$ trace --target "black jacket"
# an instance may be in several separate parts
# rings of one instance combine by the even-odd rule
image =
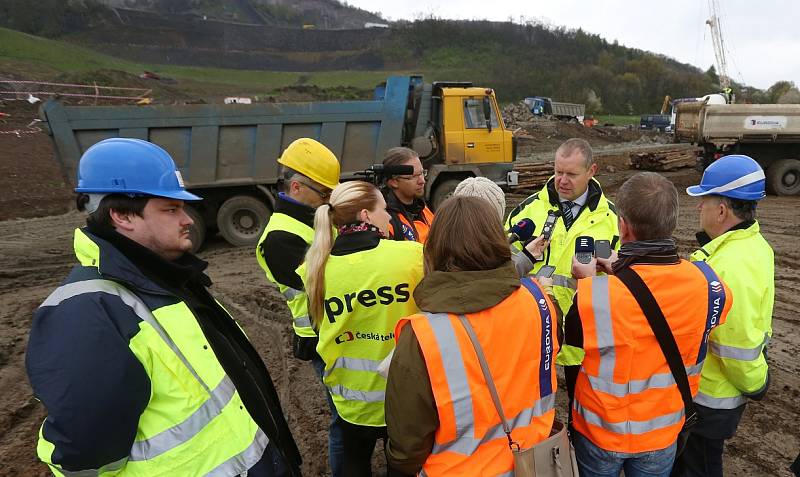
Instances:
[[[49,415],[44,427],[45,437],[57,441],[58,456],[52,456],[66,470],[96,468],[128,456],[140,415],[147,406],[150,396],[150,382],[145,370],[120,338],[132,339],[140,329],[137,323],[118,320],[121,314],[108,309],[106,318],[89,316],[81,301],[60,304],[59,320],[45,319],[38,312],[33,324],[26,362],[34,391],[47,407]],[[294,475],[300,475],[300,455],[284,416],[271,377],[259,355],[237,324],[213,298],[207,288],[212,282],[203,272],[208,264],[189,253],[170,263],[148,249],[110,229],[93,227],[82,230],[100,249],[99,268],[77,266],[64,283],[85,280],[87,274],[121,283],[145,302],[174,303],[183,302],[190,308],[218,361],[235,386],[249,414],[277,448]],[[53,355],[63,356],[56,380],[47,364]],[[88,380],[79,363],[89,364],[94,371]],[[251,475],[258,476],[261,463],[254,465]],[[103,424],[102,417],[113,418],[114,425]],[[58,429],[69,429],[69,435],[62,435]],[[87,342],[104,345],[86,346]],[[271,457],[267,451],[262,459]]]
[[[279,230],[274,230],[269,233],[260,247],[260,251],[275,279],[279,283],[297,290],[303,290],[303,280],[297,275],[296,270],[303,261],[308,247],[304,239],[287,231]],[[313,228],[315,210],[311,207],[288,200],[280,194],[275,203],[275,212],[287,215]]]

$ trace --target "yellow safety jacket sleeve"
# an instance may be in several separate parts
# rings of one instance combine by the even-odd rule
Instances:
[[[747,402],[742,395],[757,394],[765,387],[768,377],[768,366],[764,351],[772,334],[772,316],[774,300],[774,252],[760,233],[759,224],[755,222],[748,226],[737,227],[714,239],[692,254],[691,260],[705,260],[729,287],[733,296],[733,305],[725,323],[712,331],[709,337],[708,356],[703,367],[699,393],[696,401],[705,406],[721,409],[731,409]]]

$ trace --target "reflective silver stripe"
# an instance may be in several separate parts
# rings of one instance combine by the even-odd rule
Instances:
[[[461,436],[454,440],[444,444],[434,444],[432,452],[434,454],[445,452],[453,452],[468,456],[476,452],[480,446],[492,440],[499,439],[505,439],[506,437],[501,422],[487,429],[485,434],[481,439],[477,439],[472,436]],[[529,407],[524,409],[516,416],[508,421],[512,431],[518,428],[530,425],[534,418],[540,417],[555,408],[555,392],[535,402],[533,407]]]
[[[592,293],[591,291],[593,314],[594,316],[598,350],[600,355],[599,373],[599,377],[603,378],[608,381],[612,381],[614,373],[616,359],[615,352],[615,345],[612,322],[610,312],[610,304],[608,276],[595,276],[591,279]]]
[[[468,435],[474,437],[474,424],[472,396],[460,348],[451,322],[447,313],[424,313],[432,329],[442,361],[451,400],[453,404],[456,432],[456,440]]]
[[[293,319],[294,326],[300,328],[311,328],[312,326],[310,319],[308,315],[303,315]]]
[[[269,439],[259,427],[253,441],[244,451],[221,464],[206,475],[212,477],[227,477],[239,475],[251,468],[260,461],[269,443]]]
[[[337,395],[349,401],[374,402],[381,402],[385,401],[385,391],[365,391],[355,390],[339,385],[329,386],[328,388],[331,394]]]
[[[728,191],[754,183],[765,179],[765,172],[760,168],[753,172],[729,182],[728,183],[705,191],[700,194],[690,194],[695,196],[700,195],[717,194]],[[688,194],[688,187],[687,192]]]
[[[155,457],[191,439],[227,405],[236,390],[231,380],[226,376],[212,392],[152,313],[140,299],[120,284],[107,280],[97,279],[67,284],[55,290],[41,306],[54,306],[66,299],[83,294],[92,293],[104,293],[117,296],[139,317],[154,328],[161,338],[186,367],[193,376],[209,394],[208,400],[183,422],[147,440],[135,442],[131,449],[130,461],[138,461]]]
[[[49,464],[54,471],[54,475],[62,474],[66,477],[96,477],[102,475],[103,473],[117,471],[124,467],[128,459],[127,457],[126,457],[106,465],[98,469],[91,469],[76,471],[65,470],[51,464]]]
[[[149,439],[134,442],[130,452],[130,461],[141,461],[154,458],[188,441],[197,434],[217,416],[221,413],[223,409],[232,398],[236,391],[234,384],[229,377],[225,376],[206,401],[201,406],[182,422],[157,434]]]
[[[707,395],[701,392],[698,392],[694,399],[695,403],[714,409],[734,409],[746,403],[747,401],[745,397],[741,396],[725,398],[719,398]]]
[[[671,372],[655,374],[646,379],[640,380],[631,380],[630,382],[621,384],[599,377],[588,375],[584,369],[584,373],[588,378],[592,389],[619,397],[624,397],[630,394],[640,393],[650,389],[661,389],[670,387],[676,385],[674,378]],[[688,376],[695,376],[699,375],[702,369],[702,362],[685,368]]]
[[[378,373],[378,367],[383,360],[376,360],[345,357],[339,357],[334,362],[332,367],[324,370],[324,377],[329,376],[335,369],[346,369],[354,371],[362,371]]]
[[[769,343],[769,335],[765,334],[763,342],[755,348],[743,348],[720,344],[709,340],[708,346],[711,353],[721,358],[734,359],[744,361],[752,361],[757,359],[761,356],[763,348]]]
[[[72,283],[57,288],[44,302],[41,307],[55,306],[65,300],[79,295],[91,293],[103,293],[118,296],[124,304],[131,308],[136,315],[154,328],[162,339],[188,369],[193,376],[209,394],[212,394],[210,389],[195,370],[165,330],[142,301],[138,297],[121,285],[109,280],[96,279]]]
[[[668,427],[680,423],[686,410],[682,409],[676,412],[664,415],[645,421],[635,421],[631,420],[611,423],[604,420],[598,415],[591,411],[585,408],[576,400],[574,404],[574,409],[588,423],[602,428],[608,431],[625,435],[630,434],[637,435]]]
[[[282,295],[287,299],[285,300],[289,301],[293,299],[298,295],[302,293],[302,291],[289,287],[287,287],[282,293]]]
[[[553,285],[568,288],[573,290],[577,290],[577,282],[574,278],[561,275],[554,274],[552,275]]]

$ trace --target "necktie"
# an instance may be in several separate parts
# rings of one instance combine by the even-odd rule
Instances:
[[[566,229],[568,230],[571,226],[574,220],[572,213],[573,202],[569,201],[564,201],[561,203],[562,209],[562,216],[564,223]]]

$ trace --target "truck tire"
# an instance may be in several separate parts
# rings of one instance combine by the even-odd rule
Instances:
[[[768,167],[766,174],[766,184],[768,192],[775,195],[783,196],[796,195],[800,194],[800,160],[792,159],[784,159],[775,162]]]
[[[220,233],[226,241],[235,246],[255,246],[271,215],[270,209],[260,200],[254,197],[245,195],[238,195],[230,198],[223,203],[217,214],[217,223]]]
[[[447,179],[437,185],[431,196],[431,209],[435,212],[446,199],[452,196],[456,188],[463,178],[458,179]]]
[[[186,205],[184,210],[194,222],[190,229],[189,235],[193,245],[191,251],[193,254],[198,252],[202,247],[205,241],[207,225],[206,226],[206,221],[203,216],[194,206]]]

